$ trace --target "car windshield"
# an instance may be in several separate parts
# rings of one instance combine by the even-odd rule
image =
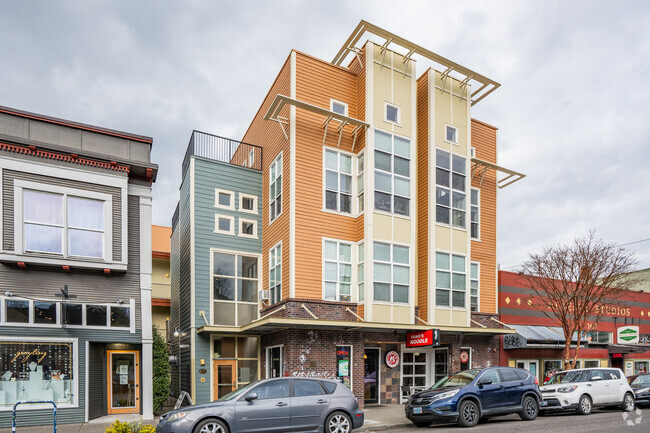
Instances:
[[[631,382],[631,385],[649,385],[650,387],[650,375],[641,375],[643,376],[639,376],[636,378]]]
[[[574,370],[576,371],[561,372],[554,375],[546,384],[574,383],[585,382],[589,381],[589,370]]]
[[[454,374],[448,375],[441,379],[430,388],[432,390],[444,388],[449,387],[456,387],[469,385],[476,377],[479,374],[480,370],[467,370],[462,372]]]
[[[228,401],[233,399],[245,392],[258,382],[254,382],[248,384],[233,391],[217,399],[219,400],[216,401]]]
[[[559,384],[563,382],[563,380],[567,373],[565,372],[561,372],[563,373],[557,373],[555,374],[545,383],[546,385]]]

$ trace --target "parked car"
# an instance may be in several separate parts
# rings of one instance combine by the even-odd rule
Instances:
[[[349,389],[341,383],[336,381],[307,378],[275,378],[253,382],[226,395],[211,403],[187,407],[169,412],[161,416],[156,429],[156,433],[242,433],[262,431],[266,433],[303,432],[348,433],[362,426],[364,422],[364,414],[359,409],[358,401]]]
[[[507,367],[491,367],[493,368],[467,370],[446,376],[426,390],[412,395],[405,406],[406,417],[419,427],[426,427],[435,421],[457,422],[460,426],[469,427],[476,425],[480,420],[492,416],[518,413],[523,420],[533,420],[537,417],[542,397],[538,388],[538,381],[529,371]]]
[[[544,400],[542,410],[548,411],[559,410],[574,410],[581,415],[589,415],[595,406],[617,406],[626,411],[634,411],[635,405],[634,392],[620,369],[616,368],[585,368],[581,369],[562,371],[555,374],[544,386],[540,387]]]
[[[640,405],[650,404],[650,374],[642,374],[629,378],[629,383],[635,394],[635,404]]]

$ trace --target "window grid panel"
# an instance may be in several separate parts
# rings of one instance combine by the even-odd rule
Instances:
[[[269,275],[270,304],[274,304],[281,301],[282,292],[281,294],[282,283],[282,260],[281,243],[271,249],[269,260]]]
[[[406,216],[410,216],[410,141],[379,131],[375,131],[376,144],[375,149],[375,209]]]
[[[397,303],[404,303],[408,304],[409,300],[410,284],[409,247],[402,246],[378,242],[374,242],[373,247],[375,251],[373,263],[373,300],[378,301]],[[403,250],[407,250],[405,259]],[[399,258],[395,259],[397,250]]]
[[[479,232],[480,224],[480,190],[472,188],[471,190],[470,207],[470,233],[472,239],[480,239],[480,230]]]
[[[473,262],[470,265],[470,307],[472,312],[476,312],[479,311],[480,305],[479,306],[480,292],[480,264]]]
[[[466,228],[466,171],[465,167],[466,159],[463,157],[455,155],[440,149],[436,149],[436,222],[444,224],[449,224],[456,227]]]
[[[352,156],[336,151],[329,149],[325,149],[325,209],[350,214],[352,213]]]
[[[464,262],[466,257],[437,252],[436,255],[436,294],[435,298],[437,306],[442,306],[458,308],[466,308],[466,272]]]
[[[270,222],[272,222],[280,216],[282,211],[282,154],[280,154],[273,162],[270,167],[269,174],[270,178],[269,183],[269,200]]]
[[[324,291],[323,296],[325,300],[331,300],[347,302],[351,302],[352,266],[352,244],[350,243],[335,241],[325,241],[324,268]]]
[[[212,252],[212,261],[213,265],[212,278],[213,282],[212,293],[213,307],[212,322],[216,325],[222,325],[239,326],[246,323],[240,323],[240,306],[257,306],[259,281],[258,257],[216,252]],[[217,314],[226,310],[228,314],[223,315]]]

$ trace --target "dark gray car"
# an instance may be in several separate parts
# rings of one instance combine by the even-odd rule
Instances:
[[[275,378],[254,382],[230,393],[211,403],[187,407],[164,414],[161,418],[156,429],[156,433],[251,433],[255,432],[274,433],[299,432],[347,433],[362,426],[364,421],[364,413],[359,410],[358,401],[346,386],[336,381],[310,378]]]

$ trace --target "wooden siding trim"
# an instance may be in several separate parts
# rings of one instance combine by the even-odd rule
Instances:
[[[423,321],[428,321],[429,313],[429,261],[429,230],[435,230],[435,227],[429,227],[429,105],[429,85],[428,74],[424,74],[417,82],[417,94],[416,98],[417,110],[417,134],[416,195],[417,199],[416,244],[415,243],[417,262],[416,287],[416,306],[419,306],[419,316]]]

